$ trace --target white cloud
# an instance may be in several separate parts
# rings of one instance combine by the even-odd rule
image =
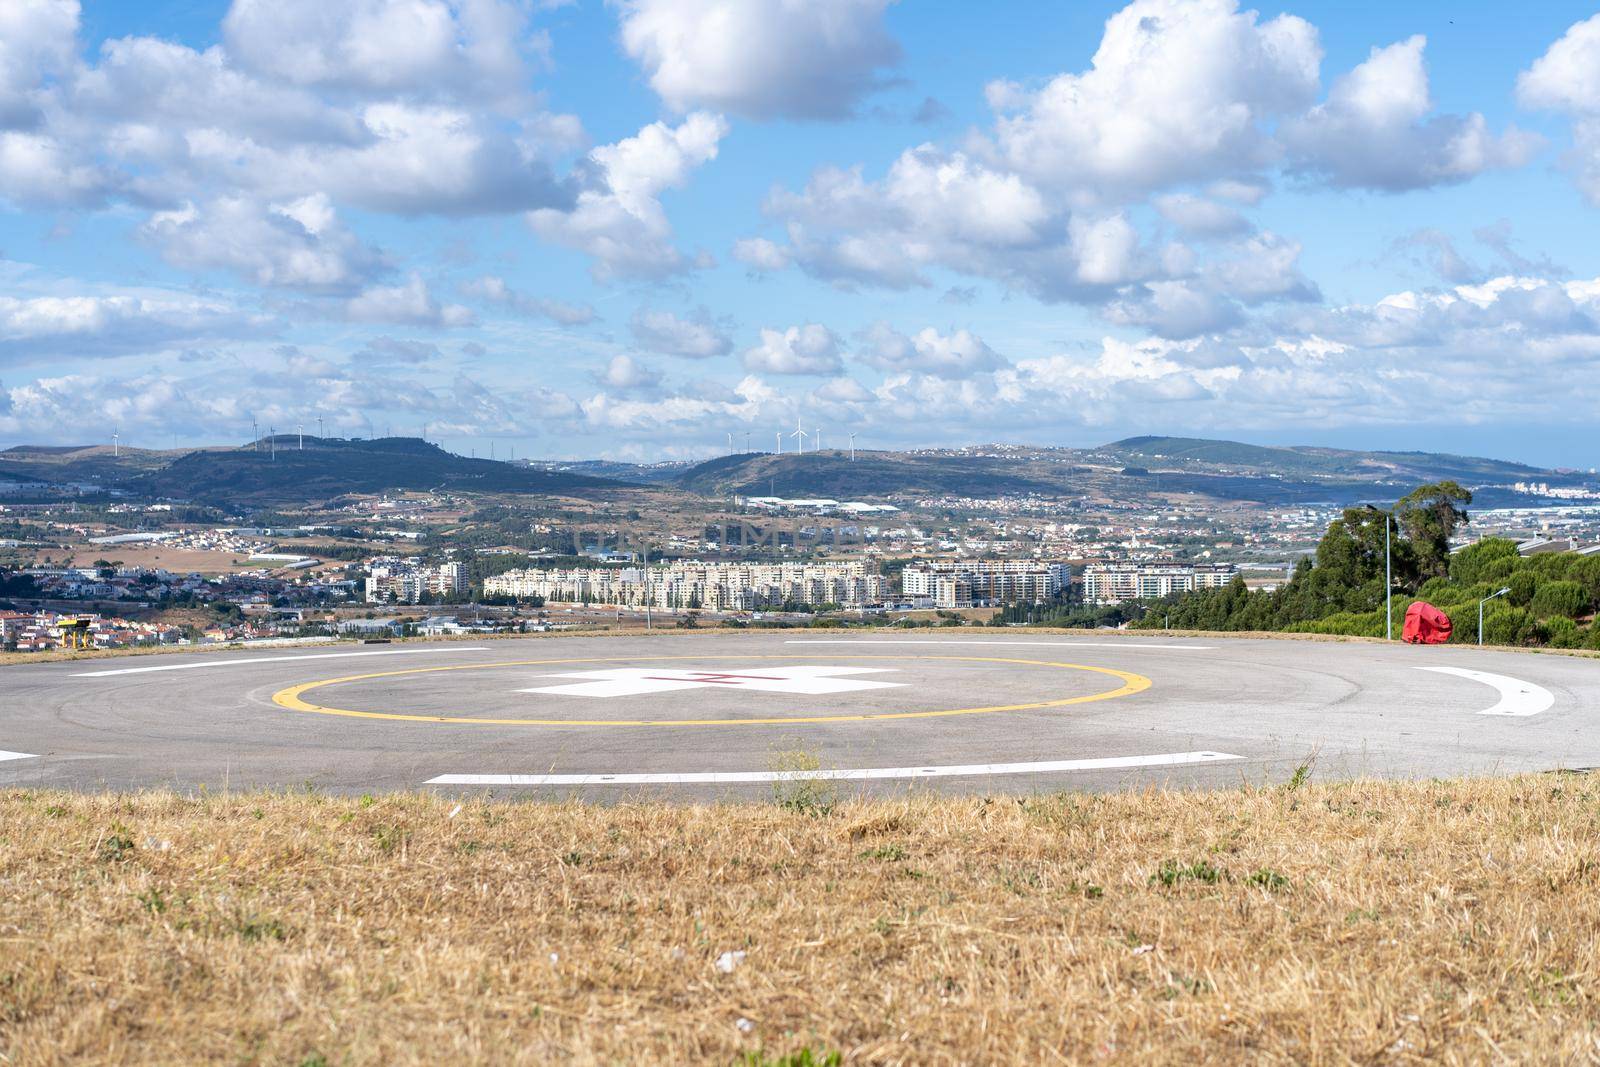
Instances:
[[[1116,200],[1177,183],[1228,177],[1269,163],[1273,153],[1267,121],[1309,104],[1315,95],[1322,53],[1314,26],[1289,14],[1262,23],[1255,11],[1240,12],[1234,0],[1136,0],[1110,18],[1089,70],[1081,74],[1061,74],[1035,93],[1006,82],[990,85],[987,96],[999,114],[994,135],[997,153],[1009,166],[1038,183],[1075,189],[1103,199]]]
[[[1517,100],[1526,108],[1551,109],[1572,117],[1574,146],[1567,159],[1579,187],[1592,204],[1600,206],[1600,14],[1572,25],[1527,71],[1520,73],[1517,85]]]
[[[1155,199],[1155,205],[1162,216],[1188,234],[1199,237],[1231,236],[1246,232],[1252,228],[1250,222],[1235,209],[1213,200],[1191,194],[1183,193],[1160,196]]]
[[[744,352],[745,366],[752,371],[786,375],[810,375],[837,374],[842,368],[838,340],[831,330],[818,324],[790,327],[786,330],[764,329],[760,330],[760,344]]]
[[[620,0],[623,49],[642,66],[651,86],[671,108],[681,111],[702,107],[758,118],[837,119],[847,117],[859,100],[879,85],[879,71],[898,63],[899,49],[884,27],[882,15],[891,0]]]
[[[521,6],[494,0],[361,0],[235,0],[221,25],[227,50],[244,67],[264,77],[302,86],[377,94],[401,93],[431,95],[446,93],[464,97],[507,97],[523,92],[527,74],[521,50],[531,43]]]
[[[1418,34],[1405,41],[1373,50],[1368,59],[1335,82],[1326,101],[1285,125],[1282,134],[1296,169],[1320,175],[1333,185],[1399,191],[1464,181],[1489,169],[1523,166],[1540,145],[1540,139],[1511,127],[1498,138],[1490,132],[1482,114],[1429,116],[1432,106],[1423,55],[1426,39]]]
[[[769,239],[757,237],[737,240],[733,248],[733,258],[756,271],[773,272],[785,269],[792,263],[789,251]]]
[[[643,128],[635,136],[595,149],[589,157],[597,176],[592,187],[581,192],[572,211],[543,208],[529,213],[530,226],[543,238],[586,252],[595,259],[593,271],[599,281],[623,277],[657,278],[684,270],[690,263],[672,243],[672,229],[658,198],[665,190],[683,185],[693,170],[716,157],[720,140],[729,130],[722,116],[697,111],[674,128],[658,121]]]
[[[15,297],[0,295],[0,356],[19,363],[41,356],[98,357],[164,349],[221,338],[245,337],[266,332],[273,324],[264,317],[245,313],[225,301],[170,293],[142,294]]]
[[[943,335],[930,326],[911,336],[901,334],[883,321],[870,326],[862,335],[868,346],[861,354],[862,361],[886,371],[913,371],[951,379],[965,378],[1005,366],[1007,362],[979,337],[962,328]]]
[[[348,301],[345,306],[345,315],[352,321],[434,327],[459,327],[473,324],[476,320],[469,308],[455,304],[441,304],[432,294],[419,274],[412,273],[404,284],[393,286],[378,286],[370,287]]]
[[[48,76],[68,69],[75,59],[79,6],[76,0],[7,0],[0,8],[0,129],[30,127],[39,119],[36,92]]]
[[[329,198],[319,193],[290,202],[271,205],[240,197],[221,198],[198,208],[191,204],[182,209],[154,214],[138,231],[144,239],[158,245],[169,263],[187,269],[227,269],[235,272],[257,285],[334,292],[354,290],[387,265],[381,253],[366,246],[339,222]]]
[[[643,348],[664,354],[693,359],[704,359],[727,354],[733,347],[732,340],[713,323],[705,309],[701,309],[694,318],[684,319],[669,311],[656,311],[640,308],[630,320],[630,329],[637,343]]]
[[[502,277],[486,275],[461,285],[462,294],[510,309],[518,314],[547,318],[559,324],[570,326],[585,325],[595,320],[597,315],[592,305],[570,303],[553,299],[532,297],[512,289]]]
[[[628,391],[653,388],[661,383],[660,373],[626,354],[618,354],[610,360],[603,371],[597,376],[601,385],[620,391]]]
[[[574,118],[543,113],[518,72],[531,40],[504,27],[523,17],[498,0],[467,0],[455,10],[433,0],[312,5],[297,0],[289,5],[240,2],[229,17],[241,26],[239,46],[252,42],[278,57],[247,68],[223,45],[201,51],[145,36],[105,41],[96,64],[75,65],[28,98],[39,118],[33,129],[11,132],[0,145],[0,195],[16,202],[98,207],[111,198],[162,206],[241,195],[283,201],[323,192],[340,202],[400,214],[472,215],[569,206],[574,192],[552,174],[549,160],[581,134]],[[394,19],[430,18],[441,11],[458,31],[450,64],[410,66],[345,50],[349,33],[371,23],[387,34]],[[329,53],[323,32],[345,42]],[[479,27],[469,43],[461,35],[469,25]],[[433,55],[433,46],[419,37],[416,46]]]

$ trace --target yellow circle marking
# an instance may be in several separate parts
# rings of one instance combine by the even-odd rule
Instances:
[[[271,697],[274,703],[290,710],[354,718],[455,724],[613,727],[732,726],[806,724],[947,717],[1038,709],[1094,702],[1131,695],[1148,689],[1153,683],[1145,676],[1110,668],[1068,663],[1005,658],[952,656],[830,656],[829,659],[870,660],[937,660],[1041,666],[1098,673],[1120,679],[1123,684],[1115,690],[1047,701],[929,711],[730,719],[602,720],[506,718],[406,714],[342,709],[311,703],[303,699],[304,694],[326,686],[407,675],[539,665],[684,660],[814,659],[814,656],[779,655],[641,656],[540,660],[445,666],[361,674],[305,683],[281,689]]]

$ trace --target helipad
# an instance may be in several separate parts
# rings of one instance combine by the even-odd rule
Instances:
[[[418,787],[667,792],[702,797],[770,787],[771,781],[807,775],[877,789],[924,787],[978,791],[1223,784],[1280,779],[1309,762],[1318,776],[1480,774],[1600,764],[1600,662],[1488,650],[1283,641],[1044,635],[963,631],[955,634],[811,636],[801,632],[560,638],[414,646],[160,656],[0,667],[0,782],[83,788],[286,786],[362,791]]]

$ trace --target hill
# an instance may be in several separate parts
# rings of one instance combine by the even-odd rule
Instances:
[[[259,447],[193,452],[123,484],[124,491],[137,496],[207,502],[240,501],[259,503],[316,501],[350,493],[445,489],[468,492],[514,492],[536,494],[583,494],[594,490],[618,488],[617,482],[574,474],[544,471],[491,460],[459,457],[421,439],[404,437],[357,440],[305,438],[305,448],[297,448],[297,437],[282,434],[276,441],[264,438]]]
[[[1456,479],[1479,494],[1479,507],[1538,501],[1512,489],[1515,482],[1537,481],[1565,487],[1598,485],[1593,477],[1483,458],[1419,452],[1370,452],[1310,447],[1276,447],[1203,439],[1147,436],[1131,438],[1092,449],[1044,448],[1004,445],[904,452],[857,452],[854,463],[844,451],[778,455],[761,453],[721,456],[690,468],[675,479],[679,487],[707,496],[752,495],[841,498],[1034,495],[1059,498],[1087,496],[1138,504],[1176,494],[1194,494],[1216,500],[1276,504],[1393,500],[1416,485],[1444,479]]]

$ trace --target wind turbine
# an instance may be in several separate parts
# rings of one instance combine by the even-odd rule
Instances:
[[[298,450],[303,450],[303,423],[297,423]]]
[[[854,442],[857,435],[856,432],[850,432],[848,435],[849,440],[850,462],[854,462],[855,458],[855,449]]]
[[[797,429],[789,435],[797,439],[797,451],[800,455],[804,453],[804,442],[808,435],[804,431],[799,419],[797,417]]]
[[[782,450],[781,446],[783,434],[780,430],[775,436],[776,440],[776,445],[775,454],[780,455],[782,454]]]
[[[119,430],[114,430],[113,434],[114,448],[114,458],[120,458],[120,434]]]
[[[727,433],[727,444],[729,455],[733,454],[734,450],[733,434],[730,432]]]
[[[745,439],[745,448],[744,450],[747,455],[750,451],[750,432],[746,430],[744,435]]]
[[[813,452],[819,452],[822,450],[821,439],[821,428],[816,428],[813,440]]]
[[[318,436],[320,440],[325,437],[324,426],[324,419],[320,415],[317,419],[318,427]]]
[[[269,425],[269,445],[272,461],[275,462],[276,447],[275,428]]]
[[[252,436],[254,449],[259,452],[259,447],[260,441],[258,425],[256,420],[252,415]]]

